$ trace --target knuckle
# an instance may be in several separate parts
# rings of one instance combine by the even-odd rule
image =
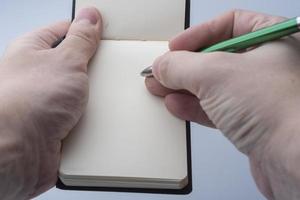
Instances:
[[[74,56],[74,53],[73,48],[69,47],[65,47],[64,49],[55,49],[53,50],[57,50],[57,54],[64,60],[69,60],[67,61],[72,60],[77,56]]]
[[[73,33],[72,36],[73,37],[83,42],[89,46],[94,46],[96,44],[96,40],[94,39],[93,38],[90,33],[85,32],[81,32],[79,33]]]
[[[234,65],[235,62],[231,54],[224,52],[213,52],[211,53],[203,54],[198,61],[199,65],[199,67],[194,71],[198,71],[194,74],[194,76],[198,76],[202,78],[195,78],[195,80],[198,80],[195,87],[200,85],[203,91],[203,87],[204,88],[208,89],[214,87],[218,87],[228,80],[230,81],[231,79],[232,74],[236,67]],[[200,91],[200,88],[198,88],[197,91]]]
[[[96,32],[90,28],[82,28],[78,29],[78,26],[74,28],[78,30],[72,30],[67,37],[65,45],[62,45],[62,47],[57,49],[63,50],[64,54],[64,57],[71,57],[81,63],[87,63],[88,61],[92,56],[95,52],[98,46],[99,40],[97,39]]]
[[[95,30],[94,28],[90,27],[76,27],[75,30],[71,33],[71,37],[73,37],[80,40],[81,41],[87,44],[92,47],[96,46],[98,43],[99,39],[98,34]]]
[[[164,77],[167,77],[169,73],[170,68],[172,64],[172,60],[173,56],[174,53],[170,52],[165,53],[163,56],[162,56],[157,59],[154,64],[158,69],[158,74],[160,79],[164,79]]]
[[[188,52],[182,51],[176,51],[174,52],[168,52],[158,59],[157,64],[158,72],[155,74],[157,74],[160,81],[163,85],[169,88],[176,89],[183,89],[184,85],[184,84],[180,82],[182,81],[184,74],[187,74],[189,70],[186,73],[184,69],[185,65],[189,65],[189,60],[187,59],[188,55]]]
[[[88,95],[88,86],[89,84],[87,74],[79,72],[75,72],[77,73],[74,73],[64,77],[58,85],[61,87],[59,88],[64,88],[65,90],[65,92],[63,92],[64,99],[69,99],[70,105],[73,105],[74,107],[78,106],[78,103],[80,105],[85,102]]]
[[[65,66],[66,69],[71,69],[73,70],[86,72],[86,67],[88,63],[89,59],[86,57],[82,56],[82,54],[78,51],[74,51],[74,49],[72,48],[67,47],[62,49],[57,49],[55,54],[58,55],[58,61],[56,61],[60,63],[64,63],[68,66]]]

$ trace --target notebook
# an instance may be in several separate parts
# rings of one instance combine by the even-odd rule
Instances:
[[[168,41],[171,37],[184,30],[190,3],[185,0],[76,0],[73,12],[83,7],[90,6],[95,6],[102,12],[104,26],[103,38],[96,54],[89,65],[90,91],[89,101],[85,113],[77,126],[63,142],[61,163],[59,171],[59,180],[56,187],[63,189],[80,190],[96,190],[185,194],[191,192],[191,180],[190,137],[189,123],[176,118],[169,113],[165,107],[163,99],[150,94],[145,87],[144,80],[139,74],[146,67],[152,64],[155,58],[168,51]]]

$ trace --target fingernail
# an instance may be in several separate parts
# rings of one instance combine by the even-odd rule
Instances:
[[[98,20],[99,22],[100,16],[100,15],[97,9],[92,7],[87,7],[89,8],[84,8],[80,10],[76,16],[75,21],[76,22],[86,22],[86,21],[91,24],[93,25],[97,24]]]
[[[152,68],[152,74],[159,82],[160,80],[160,76],[158,67],[155,63]]]
[[[160,74],[159,70],[160,72],[159,66],[160,68],[161,59],[162,61],[163,56],[159,56],[154,62],[152,66],[152,73],[155,78],[159,81],[161,80]]]

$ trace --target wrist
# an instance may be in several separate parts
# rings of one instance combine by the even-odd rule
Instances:
[[[289,120],[279,126],[262,145],[257,147],[249,155],[253,174],[257,184],[261,191],[270,199],[298,199],[300,194],[299,190],[300,186],[300,174],[299,170],[300,162],[300,129],[298,119],[293,120],[290,115]]]
[[[39,155],[38,146],[40,143],[38,134],[34,130],[30,130],[28,127],[32,125],[28,119],[28,112],[24,112],[27,108],[23,106],[21,110],[15,103],[13,107],[2,102],[2,106],[0,118],[0,134],[1,138],[0,147],[0,196],[4,199],[28,199],[31,194],[35,191],[36,184],[38,183],[39,165]]]

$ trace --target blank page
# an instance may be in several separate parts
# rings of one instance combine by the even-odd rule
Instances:
[[[88,6],[95,6],[100,10],[103,18],[104,28],[103,39],[116,40],[142,40],[163,41],[167,41],[175,35],[184,30],[185,20],[185,7],[186,0],[76,0],[76,10]]]
[[[141,70],[150,65],[156,57],[167,51],[168,42],[118,41],[102,41],[100,48],[89,66],[90,86],[90,96],[87,110],[81,122],[64,142],[60,174],[65,177],[72,176],[105,178],[105,180],[122,178],[136,180],[144,180],[149,179],[181,181],[187,177],[187,161],[186,128],[185,122],[174,117],[166,109],[162,98],[152,96],[147,90],[144,84],[144,79],[139,74]]]

